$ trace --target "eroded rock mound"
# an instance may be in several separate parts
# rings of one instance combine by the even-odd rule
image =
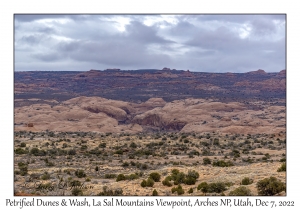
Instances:
[[[252,103],[243,103],[235,102],[225,103],[213,100],[195,99],[176,100],[168,103],[161,98],[153,98],[143,103],[139,104],[107,99],[99,97],[78,97],[63,102],[57,105],[37,104],[15,108],[15,130],[23,130],[40,131],[44,130],[61,131],[82,131],[105,132],[127,132],[134,133],[151,130],[156,131],[162,130],[167,131],[196,132],[209,132],[216,131],[228,133],[249,133],[258,132],[262,133],[279,132],[285,130],[285,106],[280,106],[265,102],[256,101]]]

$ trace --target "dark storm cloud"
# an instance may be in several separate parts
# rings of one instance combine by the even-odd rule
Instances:
[[[278,71],[285,68],[285,15],[167,15],[163,16],[159,15],[68,15],[15,15],[15,70],[49,69],[49,63],[52,70],[57,65],[57,70],[87,70],[93,68],[99,69],[112,68],[130,69],[147,68],[158,68],[167,67],[179,69],[189,69],[193,71],[236,72],[252,71],[260,68],[269,71]]]
[[[57,60],[62,60],[63,58],[59,53],[55,52],[51,52],[49,53],[44,53],[32,54],[31,56],[38,59],[42,61],[48,62],[59,61]]]

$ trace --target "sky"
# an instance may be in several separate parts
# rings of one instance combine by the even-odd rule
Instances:
[[[268,72],[278,72],[286,68],[286,15],[282,14],[270,15],[247,14],[243,15],[234,15],[224,14],[220,15],[196,14],[150,14],[144,15],[138,14],[94,15],[54,15],[46,14],[40,15],[14,14],[14,53],[15,71],[87,71],[91,69],[103,70],[109,68],[119,68],[123,70],[150,69],[161,69],[165,67],[181,70],[188,70],[196,72],[235,72],[240,73],[262,69]]]

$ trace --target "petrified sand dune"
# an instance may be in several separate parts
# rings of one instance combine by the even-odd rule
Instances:
[[[196,99],[177,100],[167,103],[161,98],[152,98],[145,102],[139,104],[113,100],[109,100],[101,97],[78,97],[63,102],[55,106],[51,106],[46,104],[36,104],[15,108],[15,130],[29,130],[36,131],[43,130],[66,131],[120,132],[129,132],[134,133],[143,131],[143,127],[152,127],[161,130],[169,130],[185,132],[205,132],[218,131],[228,133],[248,133],[259,132],[264,133],[275,132],[279,132],[285,129],[285,107],[272,105],[259,105],[260,101],[252,105],[260,108],[251,109],[245,104],[237,102],[224,103],[212,100]],[[32,122],[33,126],[27,124]]]

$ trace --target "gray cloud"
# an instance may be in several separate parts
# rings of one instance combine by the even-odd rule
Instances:
[[[263,69],[270,72],[279,71],[285,68],[285,15],[171,15],[74,15],[70,14],[64,15],[21,15],[15,15],[15,70],[50,70],[75,70],[104,69],[112,67],[124,69],[155,68],[169,67],[179,69],[189,69],[193,71],[234,72],[242,72]]]

